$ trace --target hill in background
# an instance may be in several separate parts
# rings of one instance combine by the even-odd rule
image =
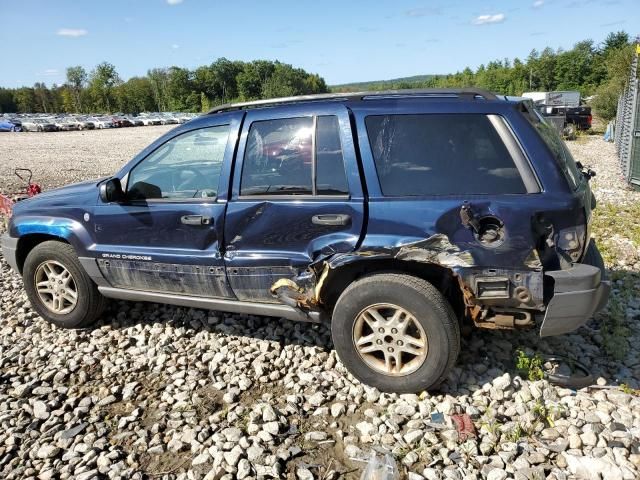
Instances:
[[[434,75],[415,75],[417,76],[404,77],[386,80],[382,80],[359,82],[350,83],[328,86],[332,92],[351,92],[375,90],[400,89],[409,88],[419,88],[421,87],[430,80],[436,76]]]

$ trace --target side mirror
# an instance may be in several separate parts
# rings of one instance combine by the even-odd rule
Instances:
[[[125,196],[122,188],[121,183],[119,178],[114,177],[109,179],[100,185],[99,191],[100,195],[100,199],[105,203],[116,202],[124,200]]]

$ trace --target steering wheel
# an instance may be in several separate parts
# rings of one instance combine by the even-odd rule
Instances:
[[[194,181],[204,176],[202,172],[198,169],[194,167],[188,167],[181,168],[179,171],[172,171],[171,178],[172,191],[176,192],[190,189],[189,187],[193,188],[197,188],[196,185],[193,185]],[[179,183],[176,182],[176,177],[181,176],[181,177],[186,173],[192,174],[185,179],[177,179]]]

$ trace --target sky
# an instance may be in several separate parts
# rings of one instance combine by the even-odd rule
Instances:
[[[149,68],[176,66],[191,68],[210,63],[219,57],[247,61],[258,59],[278,60],[321,75],[329,84],[388,79],[414,75],[451,73],[496,59],[526,57],[533,48],[571,48],[575,42],[589,38],[600,44],[609,32],[623,30],[634,36],[640,33],[640,9],[637,0],[498,0],[491,1],[373,0],[310,1],[306,0],[127,0],[0,0],[0,86],[16,87],[37,82],[64,84],[66,66],[81,65],[89,71],[103,60],[114,64],[122,79],[145,74]]]

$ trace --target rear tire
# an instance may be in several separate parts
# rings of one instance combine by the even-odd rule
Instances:
[[[346,288],[335,305],[331,328],[334,345],[343,364],[359,381],[383,391],[402,393],[417,393],[437,386],[444,380],[455,363],[460,350],[460,334],[458,321],[449,303],[437,289],[425,280],[405,274],[386,273],[368,276],[354,282]]]
[[[57,326],[65,328],[80,328],[88,326],[100,316],[106,304],[106,299],[99,292],[95,284],[82,267],[72,246],[66,243],[55,241],[46,241],[33,248],[26,258],[23,269],[23,280],[26,292],[33,308],[46,320]]]

